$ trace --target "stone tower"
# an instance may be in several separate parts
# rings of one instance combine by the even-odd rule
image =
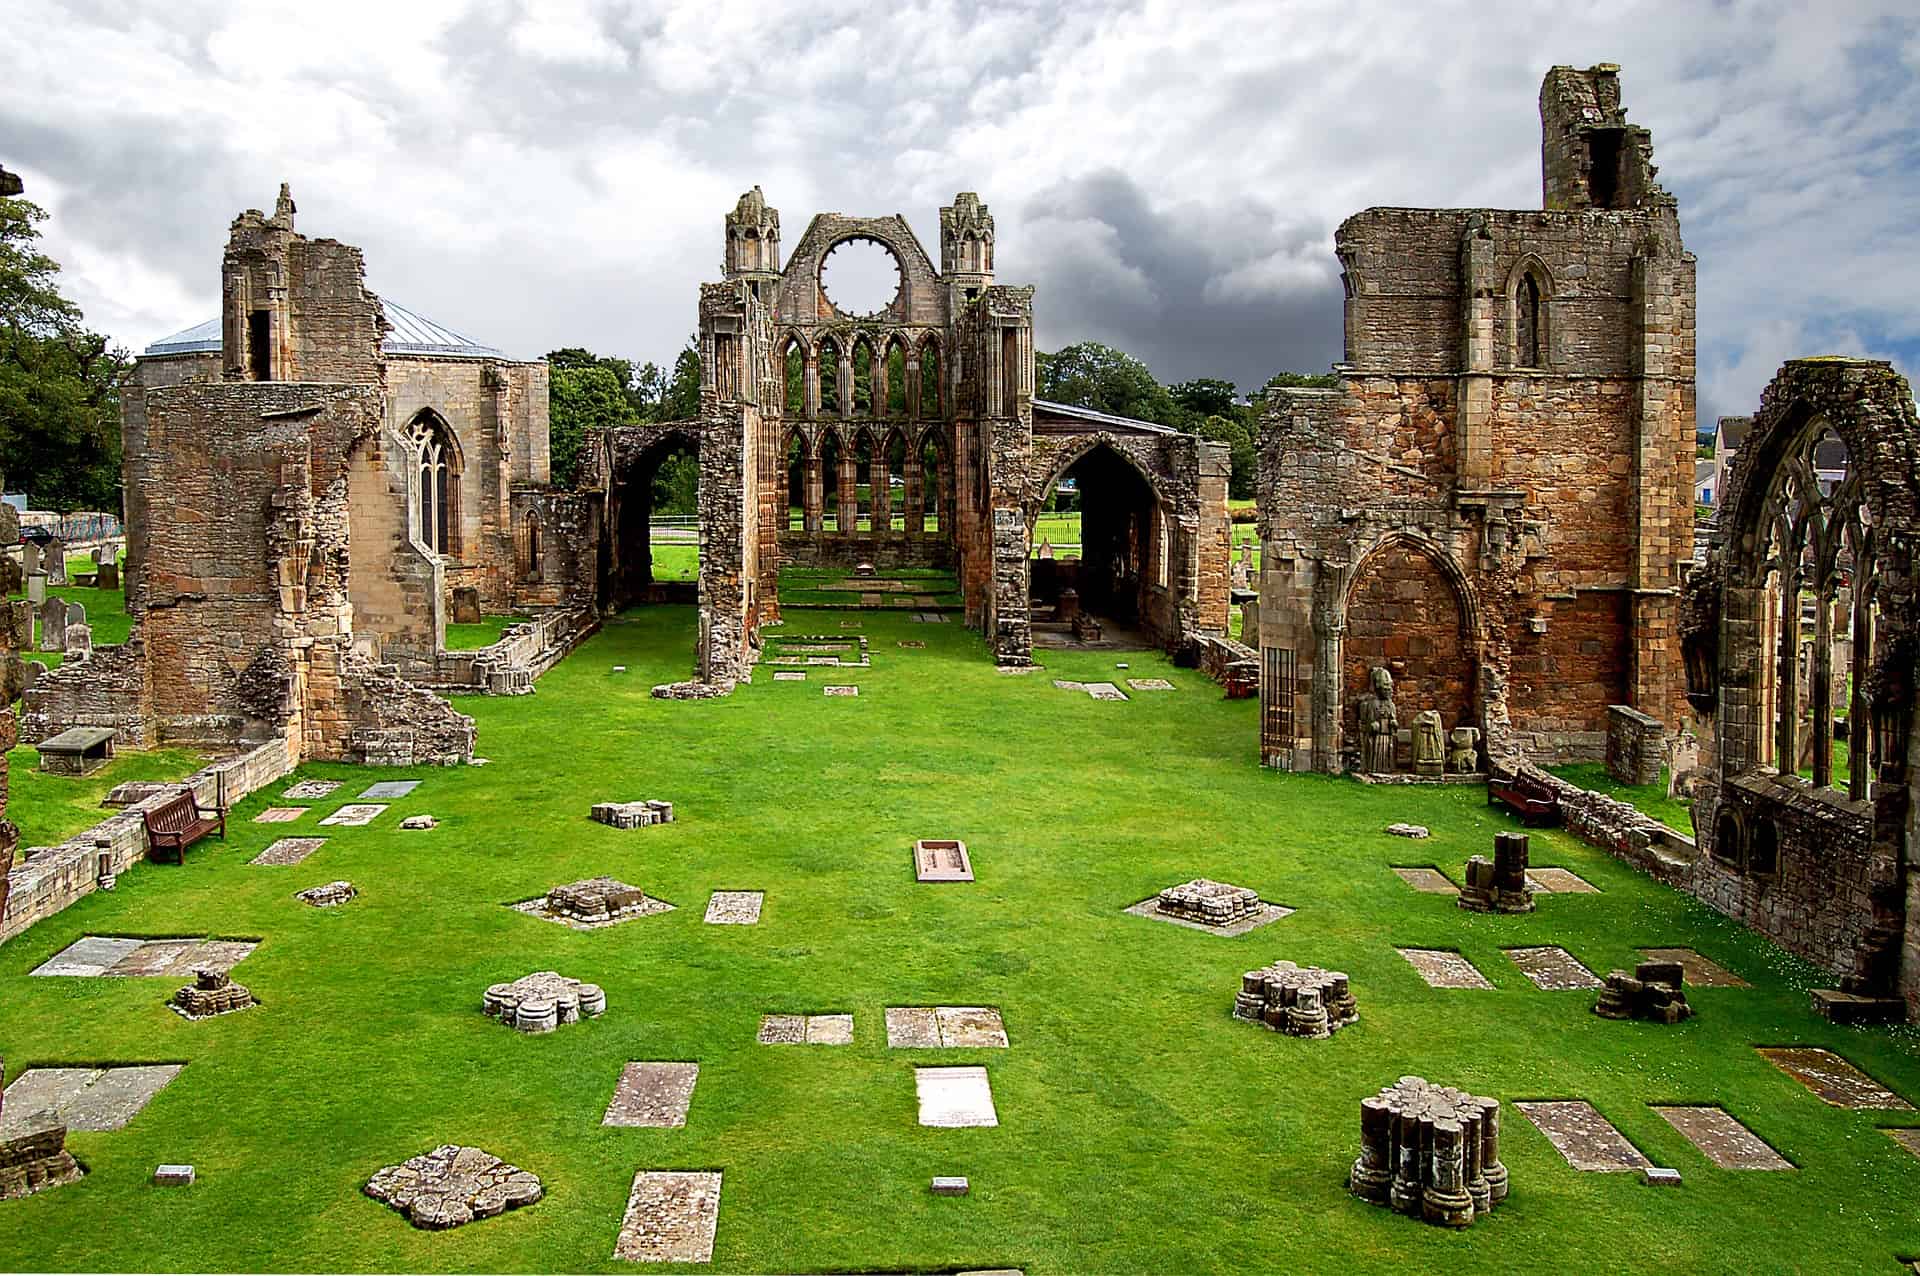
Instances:
[[[987,207],[974,192],[959,192],[952,206],[941,208],[941,274],[953,285],[955,302],[970,300],[992,285],[994,276],[994,221]]]
[[[768,206],[760,187],[756,186],[741,196],[734,211],[725,217],[725,253],[723,267],[726,280],[745,279],[752,284],[756,298],[764,303],[771,300],[781,273],[780,226],[778,210]]]
[[[1553,67],[1543,81],[1539,104],[1542,126],[1543,208],[1547,210],[1630,209],[1673,200],[1656,186],[1650,130],[1626,123],[1617,64],[1600,63],[1584,71],[1569,67]]]

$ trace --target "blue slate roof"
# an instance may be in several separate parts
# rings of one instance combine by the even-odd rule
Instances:
[[[390,300],[381,300],[390,329],[382,347],[387,354],[420,355],[447,358],[506,358],[499,349],[477,343]],[[222,322],[216,318],[153,342],[143,351],[146,356],[158,356],[220,351],[222,341]]]

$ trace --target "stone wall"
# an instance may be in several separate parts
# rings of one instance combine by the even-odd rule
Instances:
[[[1448,726],[1477,721],[1471,635],[1454,586],[1424,548],[1404,543],[1389,543],[1365,562],[1349,598],[1344,656],[1343,726],[1349,740],[1359,740],[1353,703],[1367,692],[1371,669],[1384,666],[1393,674],[1395,699],[1401,725],[1410,727],[1416,713],[1437,709]]]
[[[24,697],[19,725],[20,738],[34,744],[72,726],[113,728],[116,750],[151,748],[160,740],[149,707],[145,642],[137,637],[124,644],[95,647],[86,659],[64,662],[59,669],[44,672]]]
[[[1626,785],[1645,786],[1658,784],[1665,754],[1665,729],[1659,721],[1624,705],[1609,706],[1606,764],[1612,777]]]

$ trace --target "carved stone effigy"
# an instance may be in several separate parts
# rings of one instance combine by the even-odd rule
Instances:
[[[1262,909],[1258,893],[1252,889],[1201,878],[1161,890],[1158,896],[1158,911],[1165,915],[1210,926],[1225,926],[1255,915]]]
[[[1332,1033],[1357,1021],[1357,1007],[1345,973],[1314,967],[1302,967],[1290,961],[1279,961],[1268,967],[1246,972],[1232,1012],[1234,1017],[1258,1023],[1289,1035],[1316,1039],[1329,1037]]]
[[[628,829],[672,822],[674,818],[672,802],[651,800],[628,802],[611,802],[594,804],[591,809],[591,819],[615,828]]]
[[[455,1145],[444,1145],[397,1165],[386,1166],[374,1174],[363,1189],[364,1194],[402,1213],[419,1229],[444,1230],[534,1203],[543,1197],[543,1185],[537,1176],[478,1148]]]
[[[5,1122],[8,1133],[0,1137],[0,1200],[18,1199],[80,1179],[85,1173],[64,1145],[67,1128],[55,1111],[44,1110]],[[4,1063],[0,1060],[0,1086],[4,1085]],[[4,1094],[0,1091],[0,1109],[4,1109]]]
[[[1393,696],[1392,676],[1386,668],[1377,666],[1370,671],[1369,679],[1370,691],[1356,702],[1356,712],[1361,740],[1361,771],[1372,774],[1389,774],[1396,771],[1396,745],[1398,718]]]
[[[1413,763],[1416,773],[1423,776],[1437,777],[1443,774],[1445,757],[1445,734],[1442,718],[1438,711],[1429,709],[1415,715],[1412,736]]]
[[[546,897],[548,912],[583,922],[607,922],[646,911],[647,898],[641,889],[608,876],[603,876],[552,887]]]
[[[1470,857],[1466,867],[1466,881],[1456,900],[1459,907],[1478,912],[1521,913],[1534,911],[1535,904],[1527,885],[1529,842],[1527,834],[1501,831],[1495,835],[1495,858],[1491,863],[1483,856]]]
[[[1465,1227],[1505,1199],[1509,1189],[1508,1172],[1499,1159],[1499,1101],[1431,1083],[1420,1077],[1406,1076],[1361,1102],[1361,1151],[1350,1172],[1349,1191],[1362,1199],[1439,1225]]]
[[[554,1031],[558,1026],[601,1015],[606,1010],[606,995],[599,986],[564,977],[553,971],[540,971],[512,982],[492,985],[486,990],[483,1001],[483,1012],[523,1033],[536,1034]]]
[[[177,990],[169,1004],[175,1012],[192,1021],[247,1009],[258,1004],[246,986],[233,982],[227,971],[203,967],[195,969],[195,982]]]
[[[1607,977],[1594,1013],[1612,1019],[1636,1018],[1672,1025],[1690,1017],[1695,1013],[1684,995],[1684,967],[1678,961],[1646,961],[1638,964],[1632,977],[1620,970],[1611,971]]]

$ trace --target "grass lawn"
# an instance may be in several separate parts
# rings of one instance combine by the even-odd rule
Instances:
[[[1111,654],[1047,652],[1045,674],[997,675],[978,635],[883,612],[809,615],[807,628],[860,620],[874,665],[754,684],[719,702],[652,701],[649,684],[686,676],[693,609],[658,607],[611,622],[522,698],[467,699],[489,767],[403,772],[424,782],[367,828],[316,828],[318,817],[387,773],[313,764],[347,786],[293,824],[253,824],[279,784],[242,804],[227,842],[202,843],[183,867],[143,866],[0,949],[0,1044],[11,1067],[85,1061],[189,1061],[181,1077],[123,1131],[69,1136],[89,1178],[0,1208],[0,1270],[634,1270],[610,1257],[636,1169],[724,1170],[713,1271],[1171,1271],[1460,1272],[1893,1271],[1895,1253],[1920,1253],[1920,1166],[1877,1128],[1920,1116],[1832,1109],[1755,1054],[1754,1044],[1823,1044],[1920,1100],[1914,1034],[1833,1028],[1809,1012],[1806,988],[1826,979],[1720,916],[1556,831],[1534,834],[1534,863],[1569,866],[1604,893],[1544,896],[1531,916],[1477,916],[1403,886],[1390,864],[1460,865],[1509,823],[1473,788],[1373,787],[1255,767],[1256,708],[1151,655],[1130,654],[1131,676],[1168,676],[1179,690],[1101,704],[1049,681],[1115,678]],[[1430,1227],[1347,1196],[1360,1099],[1407,1072],[1512,1099],[1585,1097],[1685,1187],[1657,1192],[1628,1174],[1576,1173],[1511,1105],[1502,1114],[1512,1198],[1464,1234]],[[192,1024],[162,1007],[173,980],[28,978],[27,972],[83,934],[259,936],[265,942],[234,972],[264,1007]],[[1633,963],[1638,945],[1693,945],[1755,985],[1692,991],[1698,1018],[1673,1028],[1598,1019],[1590,993],[1536,991],[1501,948],[1560,943],[1598,972]],[[358,1191],[375,1170],[448,1141],[477,1144],[541,1175],[549,1195],[535,1206],[446,1233],[420,1232]],[[1228,1017],[1241,972],[1283,957],[1349,972],[1362,1018],[1330,1041],[1296,1041]],[[1251,886],[1298,913],[1237,939],[1206,935],[1120,912],[1161,887],[1202,874]],[[484,987],[546,968],[602,984],[605,1017],[526,1038],[478,1013]],[[571,932],[501,906],[603,872],[642,886],[677,909],[601,932]],[[686,1127],[624,1130],[598,1124],[624,1062],[634,1059],[701,1063]],[[1774,1174],[1717,1170],[1646,1104],[1721,1103],[1799,1167]],[[888,1050],[882,1008],[936,1003],[1001,1007],[1011,1050]],[[984,1064],[1000,1127],[944,1131],[915,1124],[913,1067]],[[758,1046],[763,1012],[853,1012],[851,1047]],[[1458,947],[1497,987],[1476,993],[1429,989],[1393,946]],[[920,886],[908,867],[911,840],[964,838],[978,881]],[[586,820],[593,800],[671,798],[677,823],[623,833]],[[754,928],[701,924],[712,889],[765,889],[766,911]],[[275,837],[325,833],[328,845],[294,869],[246,864]],[[362,898],[334,911],[305,908],[292,892],[335,878],[352,879]],[[159,1162],[194,1162],[201,1181],[186,1191],[148,1186]],[[932,1198],[930,1176],[968,1174],[970,1198]],[[1434,838],[1413,844],[1381,833],[1395,819],[1428,824]],[[433,832],[399,832],[399,818],[422,811],[442,821]],[[859,698],[824,698],[822,682],[857,682]]]
[[[72,586],[49,587],[48,594],[84,606],[95,646],[124,643],[130,634],[131,620],[126,611],[124,596],[120,590],[105,590]],[[26,652],[21,654],[52,668],[58,668],[65,658],[59,653]],[[25,599],[24,593],[17,592],[8,596],[12,602]],[[79,556],[70,556],[70,561],[79,561]]]
[[[498,641],[509,626],[522,622],[528,618],[521,616],[483,616],[480,622],[472,624],[461,624],[449,623],[445,626],[445,649],[449,651],[478,649],[487,647]]]
[[[1667,769],[1663,766],[1660,781],[1652,785],[1637,786],[1623,784],[1612,777],[1604,763],[1583,763],[1548,768],[1552,773],[1581,787],[1616,798],[1683,834],[1693,835],[1690,801],[1667,798]]]
[[[821,607],[844,608],[858,600],[858,591],[825,588],[829,584],[856,579],[850,570],[842,568],[783,567],[779,574],[779,596],[783,604],[811,608]],[[878,571],[877,578],[910,582],[915,592],[900,591],[883,594],[889,605],[913,597],[931,597],[937,607],[960,607],[964,600],[952,571],[932,568],[900,568]],[[809,611],[804,619],[790,623],[807,627],[818,622]]]

